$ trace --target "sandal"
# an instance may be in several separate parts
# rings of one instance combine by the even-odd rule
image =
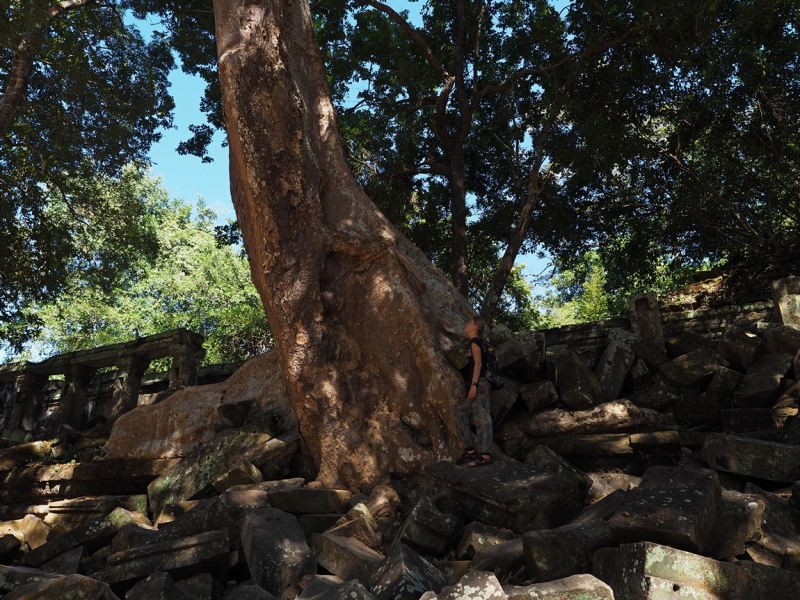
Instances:
[[[462,464],[465,462],[473,462],[479,459],[474,448],[469,448],[464,450],[464,452],[456,459],[456,464]]]
[[[493,458],[491,454],[481,454],[478,458],[468,463],[468,467],[474,467],[489,464],[492,462]]]

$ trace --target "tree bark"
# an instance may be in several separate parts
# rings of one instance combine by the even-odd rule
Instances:
[[[391,477],[411,474],[426,464],[459,452],[452,409],[466,393],[462,378],[448,362],[441,350],[462,337],[463,322],[474,311],[420,251],[394,228],[357,185],[344,159],[321,54],[314,36],[307,0],[279,0],[255,4],[240,0],[215,0],[216,36],[226,129],[230,145],[231,191],[256,286],[265,305],[280,357],[289,396],[296,413],[305,448],[319,484],[367,491]]]

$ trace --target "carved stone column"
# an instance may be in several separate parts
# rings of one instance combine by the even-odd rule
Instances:
[[[53,424],[53,434],[58,426],[66,424],[79,430],[85,408],[88,385],[96,372],[95,368],[82,365],[69,365],[65,373],[65,385],[60,402],[60,408]]]
[[[197,384],[197,377],[200,364],[206,353],[204,349],[200,346],[184,344],[170,346],[170,355],[174,361],[169,373],[169,389],[176,389],[183,386],[191,386]]]
[[[112,397],[108,412],[108,420],[111,424],[121,415],[137,406],[142,377],[150,362],[148,359],[133,355],[129,355],[121,358],[117,365],[118,370],[112,385]]]
[[[41,406],[42,388],[47,384],[48,376],[29,372],[24,372],[16,378],[16,398],[12,412],[6,427],[10,429],[22,429],[26,431],[33,431],[36,417]]]

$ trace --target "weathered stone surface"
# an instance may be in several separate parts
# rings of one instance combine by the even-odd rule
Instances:
[[[715,519],[721,495],[719,480],[716,472],[706,469],[691,471],[669,467],[652,467],[646,471],[639,486],[628,493],[622,505],[609,522],[614,535],[620,542],[653,541],[701,552],[704,548]]]
[[[675,358],[698,349],[715,349],[715,344],[704,335],[691,331],[685,331],[677,335],[671,336],[665,340],[665,345],[669,358]]]
[[[544,379],[534,383],[521,385],[520,394],[528,410],[533,413],[545,407],[552,405],[559,401],[559,397],[554,385],[551,381]]]
[[[592,479],[575,467],[564,458],[545,445],[540,445],[531,450],[525,458],[523,462],[548,472],[557,473],[566,478],[573,480],[584,493],[588,492],[592,485]]]
[[[241,429],[230,429],[224,431],[214,439],[198,447],[168,471],[151,482],[148,486],[148,495],[152,509],[157,513],[168,504],[190,499],[217,479],[240,463],[243,458],[257,464],[273,461],[286,464],[296,452],[299,447],[299,439],[296,432],[288,433],[278,437],[273,437],[269,434]]]
[[[18,465],[32,460],[41,459],[50,454],[51,448],[57,441],[51,441],[38,441],[22,444],[5,449],[0,450],[0,471],[6,471],[14,469]]]
[[[609,586],[592,575],[586,574],[578,574],[559,580],[525,586],[503,586],[509,600],[615,600],[614,592]]]
[[[483,467],[471,468],[441,461],[424,469],[426,476],[435,487],[452,493],[454,501],[467,516],[473,520],[484,521],[519,532],[556,527],[571,519],[580,511],[585,495],[575,483],[557,474],[546,472],[526,464],[499,462]]]
[[[272,507],[294,514],[325,513],[345,513],[348,509],[348,502],[353,494],[346,490],[302,488],[277,490],[269,492],[269,500]]]
[[[514,580],[525,572],[525,562],[523,541],[521,537],[487,547],[483,553],[476,555],[470,565],[471,570],[494,572],[499,577],[504,580]]]
[[[327,585],[320,585],[320,579],[317,579],[304,590],[297,598],[297,600],[375,600],[375,596],[363,585],[358,580],[354,580]]]
[[[374,488],[365,503],[367,508],[374,518],[383,537],[386,540],[393,530],[395,520],[401,505],[401,500],[396,490],[389,486],[385,485],[379,485]]]
[[[715,373],[705,393],[706,399],[723,409],[730,407],[732,394],[742,379],[742,375],[736,371],[722,367],[719,367]]]
[[[800,349],[800,330],[787,326],[773,326],[766,331],[763,338],[763,346],[762,351],[765,353],[788,353],[794,356]]]
[[[704,549],[704,554],[722,560],[741,555],[745,553],[745,544],[756,541],[762,536],[761,523],[765,508],[765,501],[756,494],[744,494],[731,490],[723,489],[715,520],[706,545]]]
[[[214,489],[221,493],[224,492],[234,486],[245,485],[249,485],[263,481],[263,474],[249,460],[242,460],[241,463],[217,479],[212,484]]]
[[[177,580],[175,584],[178,589],[192,597],[198,600],[217,600],[222,598],[226,586],[208,573],[201,573],[187,578]]]
[[[501,390],[490,390],[490,408],[493,424],[496,428],[502,422],[512,407],[516,402],[519,396],[520,385],[518,381],[506,376],[504,385]]]
[[[607,401],[617,398],[634,361],[635,356],[630,346],[616,341],[611,341],[604,351],[596,368],[595,372],[603,390],[603,399]]]
[[[603,520],[596,520],[586,523],[573,524],[553,529],[523,534],[523,546],[526,566],[528,574],[537,581],[545,582],[563,578],[572,575],[586,572],[590,569],[592,556],[597,549],[614,545],[615,541],[608,523]]]
[[[757,496],[765,506],[761,519],[760,530],[761,536],[747,547],[747,553],[757,562],[780,568],[782,561],[782,557],[787,549],[800,550],[800,521],[790,499],[763,490],[751,483],[745,485],[745,493]]]
[[[795,328],[800,330],[800,277],[793,277],[789,277],[777,280],[771,282],[772,294],[774,305],[783,325]]]
[[[322,514],[301,514],[296,516],[306,538],[310,538],[313,534],[326,532],[332,528],[341,517],[341,513],[326,513]]]
[[[592,486],[589,491],[587,502],[594,503],[616,491],[621,490],[626,492],[638,486],[641,482],[641,477],[630,475],[623,473],[586,473],[592,480]]]
[[[57,578],[62,576],[52,573],[27,567],[0,565],[0,595],[4,595],[11,591],[17,587],[30,583]]]
[[[198,571],[214,572],[222,581],[226,579],[229,560],[229,543],[227,530],[219,530],[165,542],[151,543],[111,555],[108,560],[107,579],[110,583],[115,583],[143,577],[158,570],[167,571],[189,567],[196,567]]]
[[[705,394],[701,394],[699,390],[688,388],[684,388],[680,396],[676,401],[674,405],[674,414],[676,419],[679,423],[683,423],[691,425],[706,425],[717,426],[720,424],[721,412],[721,407],[709,397]]]
[[[780,385],[782,380],[792,368],[794,354],[762,354],[748,370],[738,387],[734,391],[732,395],[732,406],[737,407],[770,407],[777,398],[780,392]]]
[[[455,585],[445,588],[438,594],[430,591],[421,596],[420,600],[464,600],[468,598],[472,600],[506,600],[507,597],[500,583],[494,573],[477,571],[473,571],[464,575]]]
[[[231,487],[227,491],[231,492],[240,491],[248,491],[257,490],[264,491],[268,493],[273,490],[298,488],[303,486],[306,481],[302,478],[291,478],[287,479],[284,479],[265,481],[259,483],[239,485]]]
[[[0,564],[8,564],[19,551],[21,547],[21,542],[14,536],[10,534],[6,534],[1,536],[0,537]]]
[[[386,557],[376,573],[370,591],[377,596],[377,600],[418,600],[425,591],[433,591],[438,594],[446,584],[446,580],[443,574],[431,564],[411,549],[402,544],[398,544]]]
[[[610,519],[617,510],[619,510],[625,498],[627,492],[619,489],[614,491],[585,509],[577,516],[572,520],[570,524],[588,524],[594,521]]]
[[[556,360],[556,382],[558,386],[561,400],[570,410],[584,410],[601,403],[604,399],[602,385],[595,375],[583,361],[574,353],[569,351],[560,355]]]
[[[114,526],[118,530],[123,526],[129,523],[136,523],[148,526],[153,525],[145,515],[140,512],[129,511],[121,507],[117,507],[106,516],[106,520]]]
[[[508,530],[501,530],[491,526],[478,522],[471,522],[462,529],[455,547],[455,554],[458,559],[470,559],[484,552],[489,548],[496,545],[510,540],[515,539],[516,535]]]
[[[67,521],[71,523],[81,523],[91,518],[105,518],[117,507],[130,511],[142,513],[147,511],[147,498],[144,494],[131,496],[118,496],[112,495],[97,497],[82,497],[48,502],[48,513],[45,518],[46,522],[51,525],[59,521]]]
[[[661,320],[656,293],[635,294],[628,297],[628,303],[632,334],[638,339],[633,348],[637,355],[655,365],[660,364],[666,360]]]
[[[717,368],[730,366],[728,361],[712,351],[702,348],[690,352],[663,364],[659,368],[660,373],[672,384],[682,387],[688,387],[703,390],[708,386]]]
[[[701,451],[701,456],[711,468],[723,471],[780,482],[791,483],[800,479],[800,447],[743,437],[724,435],[713,435],[706,440]]]
[[[190,595],[181,591],[175,584],[169,574],[165,572],[156,572],[137,583],[126,593],[125,600],[195,600],[195,596]]]
[[[253,400],[260,411],[271,411],[281,416],[286,431],[296,427],[296,418],[288,400],[277,353],[268,352],[248,361],[225,381],[210,385],[196,386],[176,392],[161,402],[147,406],[140,406],[121,416],[114,424],[111,435],[104,449],[107,459],[137,459],[180,458],[187,455],[197,446],[208,442],[216,436],[215,427],[221,422],[217,410],[227,399],[234,398],[241,402]]]
[[[548,408],[532,414],[527,411],[515,412],[513,418],[509,417],[506,422],[500,429],[500,435],[506,439],[524,436],[545,438],[572,435],[604,434],[628,432],[661,430],[674,428],[674,423],[670,417],[651,410],[640,408],[626,399],[604,403],[587,411],[571,411],[558,408]]]
[[[277,600],[276,597],[257,585],[242,585],[226,592],[224,596],[224,600]]]
[[[312,547],[318,563],[329,572],[345,581],[357,579],[363,584],[368,586],[385,557],[356,540],[324,534],[314,534],[311,539]]]
[[[729,325],[725,330],[719,340],[717,346],[717,352],[731,364],[732,368],[742,373],[746,371],[753,362],[760,349],[762,341],[757,335],[735,326]]]
[[[629,395],[629,401],[641,408],[653,410],[661,410],[665,409],[677,401],[680,397],[680,393],[674,388],[662,380],[658,380],[653,385],[639,390]]]
[[[5,521],[0,524],[0,534],[4,535],[9,534],[14,536],[21,542],[26,542],[30,549],[35,549],[42,545],[46,542],[50,528],[39,518],[33,515],[27,515],[21,519],[10,521]]]
[[[497,359],[499,368],[504,369],[508,367],[517,361],[533,353],[536,349],[528,346],[515,339],[511,339],[493,348],[493,351]]]
[[[652,384],[649,369],[646,364],[645,361],[640,358],[636,358],[631,366],[628,376],[629,386],[635,390],[639,390],[649,386]]]
[[[382,543],[382,536],[374,519],[369,511],[364,504],[359,503],[343,517],[337,519],[335,526],[323,531],[329,535],[350,538],[354,539],[373,549],[380,547]],[[346,518],[344,522],[341,521]]]
[[[429,498],[423,497],[417,503],[409,515],[395,538],[397,543],[403,543],[424,554],[441,554],[447,548],[456,529],[459,525],[457,517],[439,510]]]
[[[73,600],[81,598],[96,600],[120,600],[117,596],[113,594],[108,585],[78,574],[32,582],[17,587],[3,598],[7,600]]]
[[[86,546],[91,552],[109,543],[116,533],[114,526],[106,520],[95,520],[88,521],[65,534],[47,542],[26,554],[23,559],[26,564],[33,566],[38,566],[60,554],[77,546]]]
[[[314,573],[315,567],[314,558],[296,517],[278,509],[261,508],[246,511],[242,527],[242,543],[251,575],[258,585],[277,597],[282,597],[285,589],[293,585],[304,575]]]
[[[79,546],[65,552],[59,555],[40,566],[41,570],[64,575],[78,574],[82,562],[88,558],[88,553],[85,547]]]
[[[723,409],[720,413],[720,421],[724,431],[730,433],[753,431],[763,431],[772,429],[775,425],[775,421],[772,410],[768,408],[741,408],[739,409]]]
[[[595,554],[593,565],[593,574],[613,588],[615,600],[659,600],[676,597],[701,598],[715,598],[726,600],[745,598],[749,600],[774,600],[777,589],[784,598],[800,597],[800,576],[785,570],[778,569],[748,561],[739,561],[735,563],[720,562],[688,552],[648,542],[624,545],[619,549],[602,549]]]

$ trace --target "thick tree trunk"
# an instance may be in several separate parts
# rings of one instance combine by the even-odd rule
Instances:
[[[287,389],[298,418],[301,435],[320,484],[366,490],[394,475],[410,474],[433,460],[452,456],[458,451],[453,414],[454,403],[466,393],[461,378],[444,357],[442,347],[460,338],[464,320],[473,310],[419,251],[394,228],[358,187],[344,160],[322,60],[314,35],[307,0],[279,0],[254,4],[240,0],[215,0],[216,32],[225,121],[230,145],[231,192],[249,257],[253,279],[265,305],[281,359]]]
[[[450,185],[452,229],[453,279],[454,287],[467,299],[469,294],[469,270],[467,232],[467,220],[465,166],[463,157],[459,147],[451,156],[450,162],[451,170]]]

